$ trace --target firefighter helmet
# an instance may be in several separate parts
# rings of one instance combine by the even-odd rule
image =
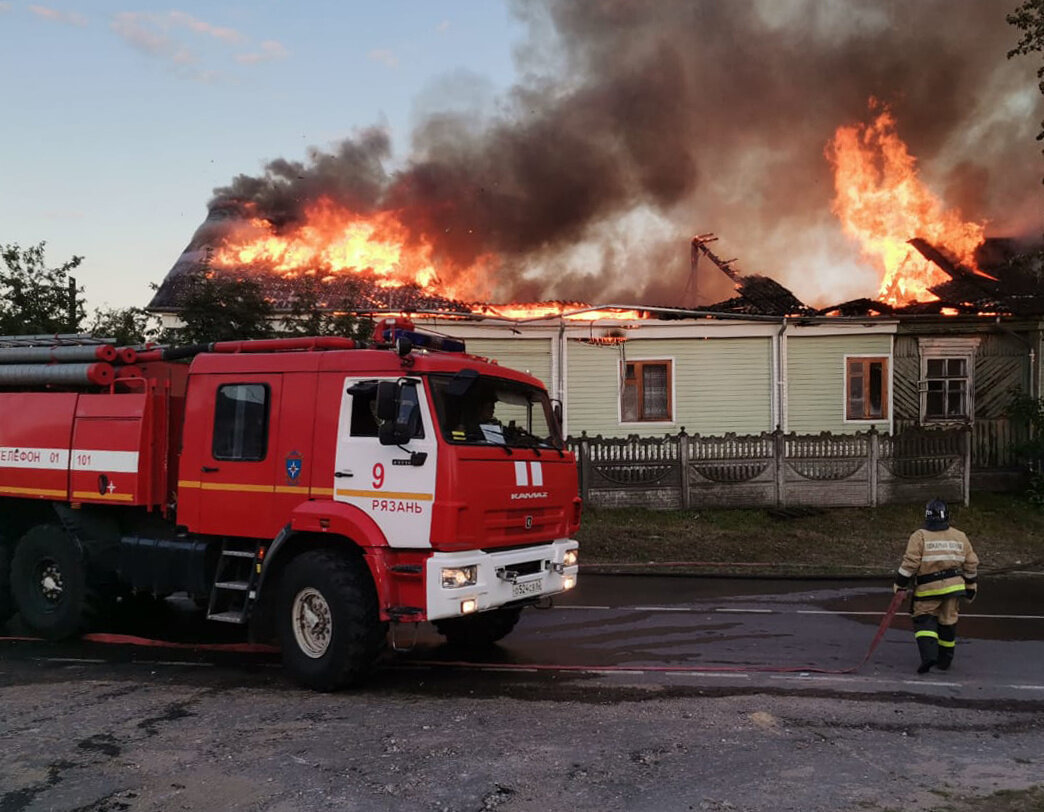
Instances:
[[[925,511],[925,528],[931,530],[943,530],[948,529],[949,523],[949,513],[947,505],[942,499],[933,499],[926,504]]]

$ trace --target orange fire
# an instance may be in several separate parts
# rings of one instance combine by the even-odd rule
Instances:
[[[437,263],[435,245],[426,237],[413,235],[393,210],[364,215],[350,211],[325,197],[305,209],[304,223],[279,231],[267,220],[256,216],[242,224],[209,259],[212,268],[238,269],[246,267],[291,278],[310,274],[325,278],[354,273],[384,288],[414,285],[431,294],[463,302],[471,302],[488,298],[498,263],[493,255],[484,255],[465,268],[441,258]],[[563,317],[571,320],[592,321],[603,319],[630,320],[646,317],[640,310],[593,310],[583,303],[559,302],[471,305],[474,313],[516,320]]]
[[[516,320],[532,320],[562,317],[574,321],[595,321],[607,319],[623,321],[643,319],[648,317],[646,311],[605,308],[601,310],[579,302],[553,302],[496,304],[476,306],[474,312]]]
[[[305,209],[305,222],[281,233],[266,219],[254,218],[240,228],[211,258],[212,267],[240,268],[245,266],[290,277],[307,274],[334,275],[352,273],[364,276],[382,287],[399,287],[412,284],[450,298],[480,295],[488,290],[490,275],[495,265],[492,257],[484,256],[469,267],[459,267],[442,262],[443,275],[436,270],[434,246],[425,236],[413,236],[392,210],[363,215],[353,212],[325,197]]]
[[[886,107],[870,125],[839,126],[827,150],[827,156],[835,168],[835,197],[832,208],[841,221],[844,232],[858,240],[864,255],[882,268],[883,275],[878,297],[893,306],[938,299],[928,288],[948,281],[949,276],[907,243],[914,238],[920,238],[947,251],[959,264],[979,273],[974,257],[975,249],[983,242],[984,224],[963,221],[957,209],[947,209],[919,178],[914,158],[896,132],[896,121]],[[871,99],[871,109],[878,105]]]

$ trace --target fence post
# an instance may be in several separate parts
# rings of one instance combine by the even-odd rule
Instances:
[[[580,453],[580,495],[585,505],[588,501],[590,482],[590,458],[589,441],[585,429],[581,434],[579,447]]]
[[[869,454],[869,485],[870,507],[877,507],[879,498],[879,468],[878,463],[880,455],[880,435],[875,426],[871,426],[869,433],[869,444],[868,448]]]
[[[689,470],[690,452],[690,447],[684,426],[682,426],[676,440],[678,444],[678,455],[680,470],[680,482],[682,507],[685,511],[691,508],[691,487]]]
[[[785,440],[784,435],[781,429],[778,428],[772,432],[775,467],[775,497],[776,507],[786,507],[785,479]]]

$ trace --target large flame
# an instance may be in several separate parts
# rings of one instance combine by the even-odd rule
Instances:
[[[964,221],[956,209],[946,209],[919,178],[913,157],[897,134],[895,120],[888,108],[882,110],[870,125],[839,126],[826,152],[835,169],[835,199],[832,208],[841,221],[844,232],[858,240],[865,256],[881,268],[883,275],[878,296],[883,301],[896,305],[937,299],[928,288],[946,282],[949,277],[907,242],[915,237],[945,249],[961,265],[978,272],[974,256],[975,249],[983,242],[984,224]]]
[[[306,208],[303,222],[279,229],[266,219],[257,216],[247,219],[232,232],[210,257],[210,267],[217,270],[249,268],[290,278],[307,275],[329,278],[354,273],[382,287],[391,288],[413,285],[433,295],[467,303],[488,299],[498,264],[496,257],[486,254],[465,267],[438,256],[433,242],[423,235],[412,234],[395,211],[385,210],[369,214],[356,213],[324,197]],[[595,310],[580,302],[538,302],[496,305],[472,304],[474,313],[516,320],[562,317],[586,321],[604,319],[627,320],[646,317],[642,311]]]
[[[324,197],[305,208],[305,221],[278,230],[266,219],[255,217],[237,229],[211,257],[210,264],[216,268],[251,268],[290,277],[312,274],[323,276],[358,273],[384,288],[414,285],[450,298],[481,295],[488,291],[490,277],[495,265],[493,257],[483,256],[466,268],[441,260],[442,275],[436,269],[434,245],[425,235],[412,235],[394,211],[380,211],[370,214],[355,213]]]

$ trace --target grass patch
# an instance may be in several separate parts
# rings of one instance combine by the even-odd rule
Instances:
[[[939,807],[932,807],[930,812],[1044,812],[1044,790],[1040,786],[1036,786],[1021,790],[1002,790],[987,796],[964,798]]]
[[[583,563],[619,567],[651,563],[702,572],[741,571],[760,574],[809,574],[890,575],[899,564],[909,535],[923,524],[923,504],[870,508],[798,509],[777,512],[760,509],[661,511],[642,509],[585,510],[579,533]],[[951,505],[952,524],[967,533],[987,571],[1044,568],[1044,513],[1020,496],[985,493],[973,495],[971,506]]]

